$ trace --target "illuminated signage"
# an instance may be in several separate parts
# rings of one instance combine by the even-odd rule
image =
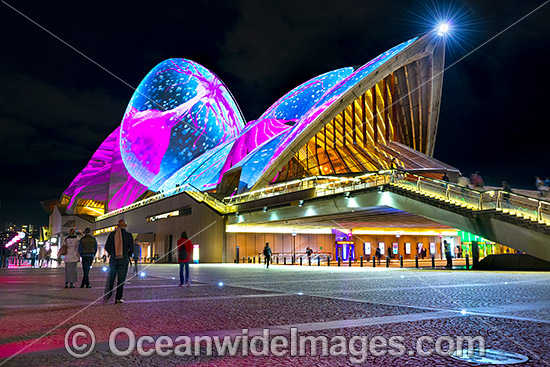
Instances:
[[[405,254],[411,254],[411,243],[405,243]]]
[[[364,251],[365,255],[371,255],[371,246],[370,242],[365,242],[364,245]]]
[[[117,226],[112,226],[108,227],[100,229],[93,231],[93,235],[95,236],[106,233],[112,232],[116,230]]]

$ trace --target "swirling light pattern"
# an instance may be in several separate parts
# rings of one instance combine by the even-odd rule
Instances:
[[[144,78],[131,99],[121,125],[121,151],[123,161],[129,173],[138,181],[154,191],[174,173],[200,155],[226,141],[237,137],[244,125],[244,121],[235,102],[224,84],[209,70],[192,61],[184,59],[169,59],[159,64]]]

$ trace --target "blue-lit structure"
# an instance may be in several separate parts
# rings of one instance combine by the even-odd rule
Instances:
[[[318,175],[373,171],[385,167],[393,157],[403,167],[409,168],[406,162],[376,148],[377,144],[401,143],[429,156],[433,153],[433,143],[428,136],[412,136],[416,128],[423,135],[430,129],[435,132],[437,110],[432,116],[406,121],[406,116],[401,120],[394,110],[406,108],[396,97],[407,90],[400,91],[401,85],[409,86],[407,73],[399,77],[387,68],[390,63],[403,64],[402,59],[410,64],[407,53],[419,54],[417,49],[430,47],[435,50],[437,42],[430,34],[421,39],[413,38],[394,47],[358,68],[346,67],[325,73],[301,84],[280,98],[256,120],[246,123],[237,104],[226,86],[213,72],[188,59],[171,59],[161,62],[147,74],[131,98],[120,125],[99,149],[111,168],[97,168],[97,159],[93,158],[85,169],[65,192],[72,208],[78,205],[79,199],[105,203],[103,210],[107,212],[129,205],[145,195],[186,185],[201,191],[220,192],[221,188],[228,190],[224,175],[231,174],[231,179],[238,179],[232,190],[240,193],[287,179]],[[330,119],[339,119],[334,107],[343,110],[342,101],[357,95],[364,95],[368,100],[350,110],[350,124],[340,123],[340,134],[333,126],[332,148],[323,148],[325,157],[321,157],[311,140],[322,127],[326,130]],[[338,152],[338,146],[347,135],[360,136],[361,151]],[[432,93],[417,97],[423,104],[437,102]],[[374,87],[364,88],[366,79],[376,74]],[[121,182],[126,182],[124,194],[117,194]],[[430,88],[437,90],[441,85],[430,81]],[[428,53],[424,57],[433,60],[435,53]],[[376,107],[386,109],[384,113],[376,112]],[[356,89],[361,86],[366,90],[359,94]],[[415,139],[424,145],[418,148]],[[357,122],[366,126],[359,129]],[[431,67],[427,76],[434,73]]]

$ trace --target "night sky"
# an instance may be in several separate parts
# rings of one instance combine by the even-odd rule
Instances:
[[[447,67],[543,3],[539,1],[498,0],[440,2],[436,1],[300,1],[154,1],[142,6],[134,2],[105,2],[8,2],[9,4],[133,87],[159,62],[168,58],[181,57],[198,62],[216,73],[230,89],[247,120],[255,119],[278,98],[297,85],[324,72],[346,66],[361,65],[394,45],[433,29],[439,14],[449,14],[454,20],[446,54]],[[0,29],[2,36],[0,67],[0,141],[2,146],[0,192],[0,222],[47,224],[48,216],[40,207],[40,200],[57,198],[86,164],[98,146],[119,124],[134,90],[1,2],[0,7]],[[443,93],[435,157],[458,168],[466,175],[477,169],[488,184],[499,185],[502,180],[508,180],[512,187],[532,188],[535,175],[550,176],[547,100],[550,81],[547,65],[550,54],[550,5],[546,5],[445,72]]]

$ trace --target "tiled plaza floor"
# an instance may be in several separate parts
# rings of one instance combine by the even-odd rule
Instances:
[[[178,265],[155,265],[142,269],[146,275],[128,279],[124,294],[125,304],[104,303],[101,299],[106,276],[100,266],[93,266],[91,279],[92,289],[63,289],[64,269],[34,269],[28,268],[0,270],[0,366],[252,366],[336,366],[353,365],[352,346],[338,356],[338,349],[330,350],[330,356],[321,356],[320,346],[314,354],[311,345],[304,345],[305,355],[299,356],[269,354],[265,356],[243,355],[242,344],[235,356],[213,354],[207,355],[207,346],[203,345],[199,356],[160,355],[148,341],[145,349],[155,352],[150,356],[142,356],[136,351],[124,357],[114,355],[109,344],[109,336],[118,327],[130,328],[137,338],[148,334],[155,340],[163,334],[174,340],[179,336],[239,336],[247,328],[250,339],[268,327],[272,338],[279,336],[290,337],[292,327],[297,327],[297,336],[329,337],[342,336],[348,341],[355,336],[366,336],[352,345],[358,350],[363,340],[372,341],[374,337],[401,337],[404,355],[396,356],[379,348],[363,356],[362,365],[466,366],[470,364],[441,355],[421,356],[416,347],[418,337],[432,337],[482,336],[487,348],[519,353],[530,358],[522,365],[550,366],[550,273],[528,272],[490,272],[371,268],[274,266],[268,270],[259,265],[229,265],[193,265],[191,271],[193,282],[191,287],[177,287]],[[72,357],[65,349],[65,335],[70,328],[79,324],[87,325],[95,334],[95,345],[91,354],[83,359]],[[124,337],[116,342],[122,350],[130,343]],[[77,345],[92,341],[88,338],[80,338]],[[67,339],[69,343],[76,338],[73,332]]]

